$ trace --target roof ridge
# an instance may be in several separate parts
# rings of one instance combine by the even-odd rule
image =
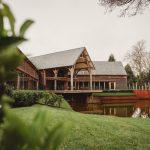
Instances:
[[[58,53],[69,51],[75,50],[83,48],[84,49],[86,47],[77,47],[79,48],[74,48],[66,50],[59,51],[45,54],[40,55],[31,57],[29,57],[29,59],[32,58],[44,56]]]
[[[121,61],[110,62],[108,61],[99,61],[95,60],[97,61],[94,60],[93,62],[106,62],[110,63],[121,62]]]

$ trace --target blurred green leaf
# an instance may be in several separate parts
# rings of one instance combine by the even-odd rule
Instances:
[[[14,102],[14,100],[6,95],[3,95],[2,100],[3,105],[4,104],[8,104]]]
[[[3,16],[0,10],[0,37],[3,36],[3,31],[4,25]]]
[[[3,7],[4,11],[4,15],[8,18],[10,25],[13,37],[14,35],[15,37],[15,28],[14,30],[15,24],[15,19],[12,12],[11,11],[8,5],[3,3],[4,9]]]
[[[21,54],[19,53],[17,48],[10,48],[12,49],[7,49],[1,53],[0,58],[1,61],[0,64],[3,64],[5,67],[7,71],[8,69],[8,71],[16,69],[17,66],[20,65],[23,60],[24,57],[19,55]]]
[[[26,144],[26,142],[28,135],[29,131],[28,133],[28,128],[24,122],[15,115],[9,110],[7,108],[6,114],[6,118],[3,130],[3,135],[1,141],[1,149],[4,150],[19,150],[23,147],[22,146]]]
[[[10,49],[6,49],[2,51],[0,51],[1,52],[0,57],[0,82],[6,81],[10,80],[9,81],[15,78],[16,76],[15,69],[16,71],[17,66],[19,66],[23,60],[25,58],[19,54],[21,53],[19,53],[17,48],[12,48]]]
[[[2,138],[0,138],[0,146],[1,150],[49,150],[57,150],[60,145],[66,136],[68,132],[68,127],[70,127],[70,124],[66,123],[60,122],[54,126],[55,127],[49,129],[48,126],[49,118],[50,120],[48,113],[44,110],[46,109],[39,109],[36,114],[36,116],[32,119],[34,120],[30,124],[26,124],[26,122],[16,116],[12,111],[13,110],[6,108],[8,109],[5,109],[6,116],[3,127],[3,131]]]
[[[35,22],[31,20],[26,20],[22,25],[20,28],[19,35],[21,37],[23,37],[28,28]]]
[[[25,41],[26,41],[26,39],[19,37],[3,37],[1,38],[0,39],[0,49],[6,49],[11,47],[15,47],[21,43]]]
[[[43,150],[47,150],[47,148],[50,148],[52,150],[57,150],[60,145],[63,141],[65,136],[66,136],[68,132],[67,131],[67,123],[59,122],[61,123],[56,124],[56,126],[55,126],[51,129],[47,129],[47,133],[43,144],[42,147]]]

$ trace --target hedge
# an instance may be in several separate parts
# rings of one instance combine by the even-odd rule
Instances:
[[[116,96],[118,97],[121,96],[119,97],[124,96],[133,96],[136,94],[129,92],[124,93],[126,92],[103,92],[101,93],[93,93],[93,96],[99,96],[100,97],[109,96],[107,97],[112,96],[110,97]]]
[[[53,94],[55,93],[50,93],[46,91],[29,90],[16,90],[12,92],[12,98],[15,100],[13,104],[13,107],[18,107],[31,106],[38,103],[41,104],[47,105],[49,106],[64,107],[64,103],[66,103],[67,103],[63,97],[64,96]],[[67,105],[65,104],[65,107],[66,105],[68,109],[70,109],[69,104]]]

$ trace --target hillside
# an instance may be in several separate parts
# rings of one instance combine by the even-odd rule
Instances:
[[[47,110],[48,115],[49,114],[50,118],[48,126],[50,127],[56,124],[57,122],[62,121],[68,121],[72,122],[73,125],[69,132],[69,133],[66,139],[59,149],[64,150],[94,150],[99,149],[97,150],[104,149],[104,150],[111,149],[125,150],[134,149],[146,150],[150,149],[150,119],[141,119],[123,118],[107,116],[90,115],[84,114],[79,113],[62,109],[58,109],[44,106],[40,106]],[[20,118],[24,119],[28,123],[32,123],[32,120],[34,116],[38,110],[38,106],[35,106],[31,107],[26,107],[14,109],[13,110]]]

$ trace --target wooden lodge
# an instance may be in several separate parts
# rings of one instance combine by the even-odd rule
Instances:
[[[121,63],[122,62],[102,62],[98,61],[96,62],[92,61],[85,47],[81,47],[81,48],[58,52],[40,56],[30,58],[30,61],[38,68],[40,76],[40,83],[44,88],[44,89],[52,91],[63,90],[72,90],[70,91],[77,90],[101,90],[126,89],[127,87],[127,76],[125,71]]]

